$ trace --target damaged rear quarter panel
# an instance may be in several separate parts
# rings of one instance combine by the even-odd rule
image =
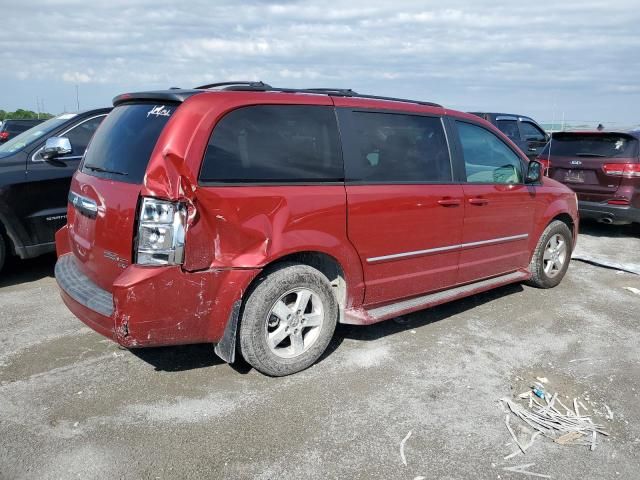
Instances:
[[[115,311],[115,335],[118,342],[127,347],[159,346],[208,342],[216,342],[222,337],[233,303],[241,296],[244,285],[248,285],[257,274],[259,270],[208,270],[190,273],[182,271],[179,266],[159,269],[134,266],[127,269],[115,282],[113,288]]]
[[[361,265],[357,253],[347,238],[346,195],[344,185],[204,186],[198,184],[198,175],[208,142],[215,125],[226,113],[243,106],[261,104],[301,104],[300,96],[289,94],[279,94],[273,97],[245,92],[209,92],[191,96],[175,112],[160,137],[150,160],[141,195],[184,201],[189,204],[190,217],[187,228],[184,269],[188,271],[231,269],[260,268],[288,254],[311,251],[322,252],[335,258],[342,266],[349,292],[349,304],[357,304],[362,301],[364,288]],[[329,96],[305,96],[303,104],[333,106]]]

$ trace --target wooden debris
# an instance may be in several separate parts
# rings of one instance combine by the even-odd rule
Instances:
[[[502,470],[518,473],[524,474],[530,476],[549,479],[552,478],[551,476],[530,471],[527,469],[535,465],[533,462],[529,464],[525,464],[511,467],[506,467]]]
[[[554,442],[562,445],[571,444],[575,442],[576,440],[584,438],[584,435],[580,432],[576,432],[575,430],[574,432],[570,432],[563,435],[555,439]]]
[[[526,450],[532,446],[535,441],[535,440],[540,434],[540,432],[534,432],[530,440],[527,444],[523,446],[523,453],[527,451]],[[508,460],[520,454],[520,451],[516,451],[504,457],[505,460]]]
[[[609,435],[603,429],[601,425],[595,424],[589,416],[576,416],[574,412],[564,414],[560,414],[556,409],[545,406],[539,405],[531,410],[506,398],[500,400],[504,402],[511,412],[541,434],[555,440],[560,436],[573,432],[578,432],[586,441],[593,431],[605,435]]]
[[[606,418],[609,420],[613,420],[613,413],[609,407],[605,404],[604,405],[605,409],[607,410],[607,414]]]
[[[514,441],[519,448],[522,452],[523,453],[525,453],[525,450],[522,445],[521,445],[509,423],[510,419],[510,415],[508,413],[505,417],[505,423],[509,432],[514,440]]]
[[[400,454],[402,462],[407,467],[407,463],[404,451],[404,447],[407,440],[411,437],[413,431],[409,431],[407,435],[405,437],[401,442],[400,447]]]

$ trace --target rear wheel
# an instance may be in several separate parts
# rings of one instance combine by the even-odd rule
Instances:
[[[4,235],[0,232],[0,272],[1,272],[6,262],[7,254],[7,243],[6,243]]]
[[[338,315],[338,305],[328,280],[322,273],[311,267],[304,265],[285,264],[263,276],[246,299],[243,309],[239,331],[240,349],[242,355],[248,363],[261,372],[273,376],[283,376],[301,371],[314,364],[326,349],[334,333]]]
[[[570,261],[572,250],[572,233],[566,224],[557,220],[550,223],[544,231],[540,238],[533,255],[530,265],[530,269],[532,276],[528,283],[533,286],[540,288],[551,288],[557,286],[564,277]]]

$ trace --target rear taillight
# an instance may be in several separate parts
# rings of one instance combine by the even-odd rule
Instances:
[[[640,177],[640,163],[608,163],[603,165],[603,170],[606,175],[612,176],[616,176],[628,178],[636,178]]]
[[[167,201],[146,197],[142,200],[139,214],[138,235],[136,244],[135,263],[143,265],[174,265],[183,264],[186,219],[187,221],[187,208],[184,203]]]
[[[630,205],[630,200],[626,198],[615,198],[607,201],[608,204],[613,205],[626,206]]]
[[[6,132],[0,132],[0,141],[4,141],[8,140],[9,136],[9,133],[5,131]]]

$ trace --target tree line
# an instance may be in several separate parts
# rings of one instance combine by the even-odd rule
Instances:
[[[18,109],[16,111],[10,112],[0,109],[0,121],[4,121],[6,119],[48,119],[53,117],[54,115],[47,113],[38,113],[30,110]]]

